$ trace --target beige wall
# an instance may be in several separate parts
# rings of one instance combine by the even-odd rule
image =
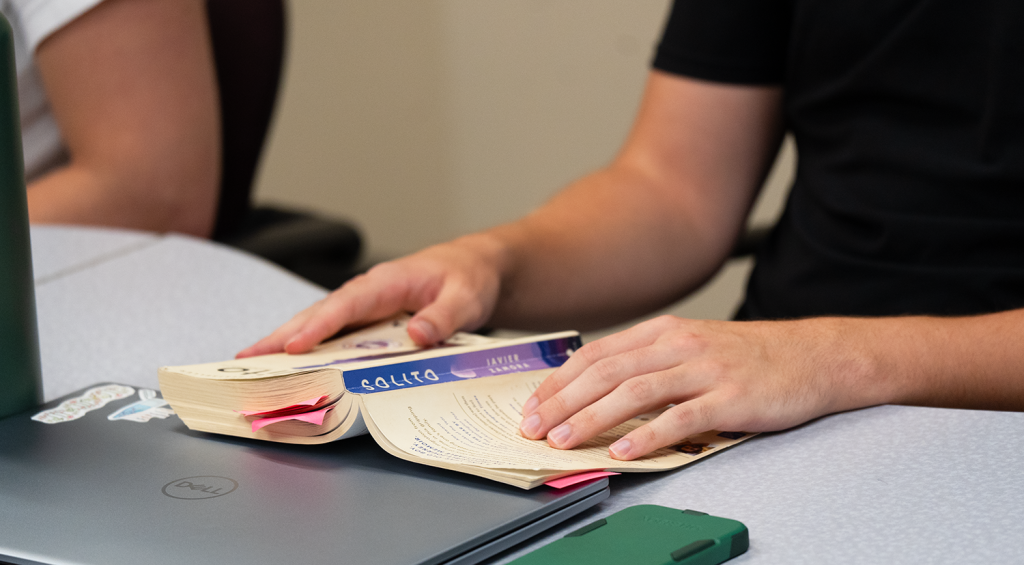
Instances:
[[[407,0],[291,0],[290,7],[291,41],[282,99],[257,186],[257,200],[315,209],[352,220],[362,227],[372,258],[392,257],[464,233],[518,217],[544,201],[568,181],[610,160],[626,133],[639,100],[650,59],[668,8],[668,0],[533,0],[513,2],[459,0],[437,1]],[[727,317],[735,305],[746,267],[740,266],[696,303],[691,302],[682,313],[704,317]]]

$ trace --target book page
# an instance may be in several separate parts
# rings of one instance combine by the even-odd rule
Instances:
[[[359,330],[337,339],[323,343],[309,353],[292,355],[281,353],[209,363],[182,366],[164,367],[161,371],[214,380],[261,379],[295,374],[327,368],[343,369],[360,364],[386,364],[391,357],[425,351],[422,347],[416,345],[408,335],[407,327],[410,316],[405,315]],[[480,347],[501,341],[478,335],[458,332],[439,346],[430,351],[460,350],[465,348]]]
[[[638,460],[618,461],[609,457],[608,446],[655,416],[644,415],[622,424],[572,450],[558,450],[549,446],[545,440],[529,440],[519,434],[522,406],[544,378],[555,369],[482,378],[427,387],[361,396],[361,400],[375,426],[396,447],[420,458],[456,465],[469,465],[494,469],[553,470],[584,470],[601,469],[625,471],[651,471],[672,469],[721,450],[753,434],[708,432],[690,438],[672,447],[660,449]]]

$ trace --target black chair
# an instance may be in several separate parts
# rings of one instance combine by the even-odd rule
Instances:
[[[730,254],[730,258],[740,258],[755,255],[761,246],[765,244],[773,228],[773,225],[755,225],[747,227],[735,245]]]
[[[251,200],[253,182],[278,94],[286,43],[286,14],[283,0],[206,0],[220,98],[223,144],[221,192],[213,236],[214,240],[248,251],[272,261],[313,282],[328,288],[337,287],[354,274],[361,249],[361,239],[357,230],[349,224],[303,211],[253,206]]]

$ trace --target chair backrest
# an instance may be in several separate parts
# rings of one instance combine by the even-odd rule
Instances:
[[[285,8],[283,0],[207,0],[207,9],[219,90],[222,127],[222,178],[219,204],[213,238],[223,240],[239,229],[250,211],[252,186],[279,90],[285,47]]]
[[[42,385],[30,247],[26,187],[25,183],[12,30],[7,20],[0,14],[0,418],[28,409],[42,402]]]

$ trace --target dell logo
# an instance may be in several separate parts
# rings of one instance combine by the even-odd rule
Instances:
[[[231,478],[216,476],[195,476],[175,480],[165,484],[162,490],[164,495],[174,498],[188,500],[207,499],[221,496],[231,493],[238,487],[238,483]]]

